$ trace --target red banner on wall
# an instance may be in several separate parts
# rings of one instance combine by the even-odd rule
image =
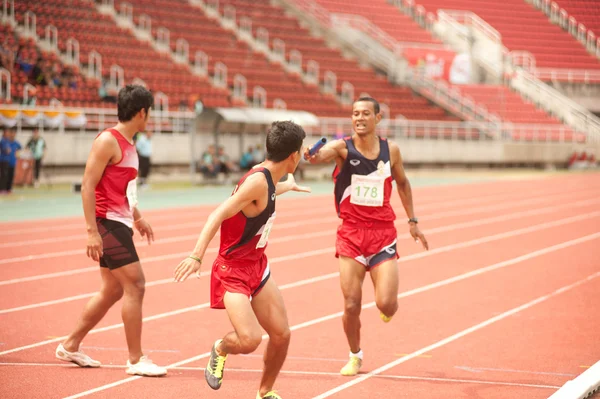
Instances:
[[[458,84],[462,84],[470,83],[471,77],[471,62],[469,54],[456,54],[454,51],[441,49],[409,48],[404,48],[403,53],[404,56],[412,67],[423,68],[427,77],[438,80],[445,80],[452,83]]]

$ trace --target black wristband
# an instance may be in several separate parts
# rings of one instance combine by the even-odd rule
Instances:
[[[418,219],[416,217],[414,218],[410,218],[408,221],[408,223],[413,223],[417,224],[418,223]]]

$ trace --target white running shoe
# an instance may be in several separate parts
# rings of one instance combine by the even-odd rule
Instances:
[[[127,362],[127,368],[126,370],[127,374],[145,376],[162,376],[167,374],[167,369],[156,365],[150,359],[143,355],[136,364],[131,364],[129,360]]]
[[[70,352],[65,349],[61,343],[57,348],[55,354],[57,358],[63,361],[71,362],[76,364],[81,367],[91,367],[96,368],[101,366],[101,362],[93,359],[86,354],[81,350],[74,352]]]

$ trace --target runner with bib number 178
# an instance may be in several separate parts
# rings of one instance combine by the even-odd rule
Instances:
[[[397,232],[394,223],[396,216],[391,206],[392,180],[396,182],[397,190],[408,218],[408,225],[411,236],[427,250],[429,245],[419,229],[413,206],[412,190],[404,170],[399,145],[376,135],[376,127],[382,117],[379,104],[374,98],[361,97],[353,104],[352,119],[354,135],[330,142],[312,156],[306,150],[304,156],[311,164],[336,162],[333,174],[335,185],[334,191],[337,212],[342,221],[337,231],[336,250],[335,256],[339,258],[341,287],[345,302],[343,325],[350,349],[349,361],[341,370],[342,375],[351,376],[356,375],[362,366],[363,356],[360,343],[360,318],[362,295],[362,284],[368,270],[374,285],[377,307],[384,322],[389,322],[398,309],[397,297],[398,293],[398,255],[396,246]]]

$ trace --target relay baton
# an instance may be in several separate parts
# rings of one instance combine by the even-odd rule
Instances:
[[[309,155],[312,156],[316,154],[319,150],[322,147],[326,144],[327,140],[325,137],[323,137],[311,147],[309,151]]]

